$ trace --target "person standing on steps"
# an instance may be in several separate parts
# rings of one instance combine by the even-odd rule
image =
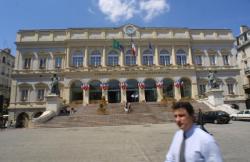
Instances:
[[[209,134],[198,127],[194,123],[194,110],[192,106],[189,102],[178,102],[173,105],[173,110],[175,121],[177,125],[180,129],[175,134],[167,154],[165,162],[223,162],[222,156],[218,145],[214,138]]]

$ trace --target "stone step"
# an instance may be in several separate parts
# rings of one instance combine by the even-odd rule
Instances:
[[[66,116],[57,116],[51,120],[45,123],[41,124],[35,124],[35,127],[46,127],[50,128],[63,127],[82,127],[105,126],[128,125],[134,125],[151,123],[153,124],[170,122],[174,121],[174,119],[171,108],[172,104],[163,104],[154,102],[156,103],[131,103],[132,112],[128,114],[125,113],[123,107],[124,105],[119,103],[113,104],[106,104],[106,111],[105,115],[101,114],[98,110],[100,104],[90,104],[86,106],[82,106],[82,104],[74,104],[76,112],[74,114]],[[210,108],[204,104],[196,102],[191,102],[194,107],[195,111],[198,111],[198,108],[200,108],[204,111]]]

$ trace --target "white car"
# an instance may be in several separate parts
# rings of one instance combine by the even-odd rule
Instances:
[[[235,114],[231,114],[230,116],[232,120],[250,120],[250,109],[248,110],[244,110],[239,112]]]

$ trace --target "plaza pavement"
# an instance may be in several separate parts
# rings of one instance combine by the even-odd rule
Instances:
[[[173,123],[169,123],[165,124],[154,124],[138,125],[116,126],[92,127],[55,128],[23,129],[16,129],[2,130],[0,133],[0,162],[163,162],[165,158],[165,155],[174,134],[177,129],[176,125]],[[221,148],[225,162],[250,162],[250,151],[249,147],[250,143],[249,133],[250,131],[249,122],[244,122],[236,121],[229,124],[219,125],[211,124],[207,124],[206,127],[214,136],[218,142]]]

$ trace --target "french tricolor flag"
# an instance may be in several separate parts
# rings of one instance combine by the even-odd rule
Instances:
[[[131,47],[132,53],[135,57],[136,53],[136,47],[134,42],[131,38]]]

